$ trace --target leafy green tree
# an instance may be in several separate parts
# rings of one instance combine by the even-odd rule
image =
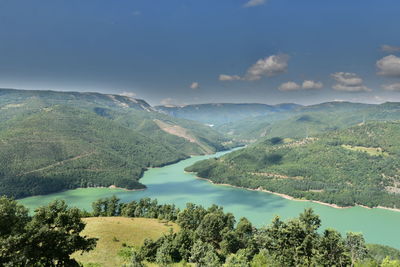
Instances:
[[[196,230],[197,228],[200,224],[207,212],[203,207],[190,203],[188,203],[183,211],[179,213],[177,220],[177,223],[183,228],[190,230]]]
[[[176,235],[176,238],[172,241],[174,242],[174,246],[178,251],[179,254],[182,260],[189,261],[192,245],[193,247],[194,239],[194,232],[190,230],[185,229],[181,229]]]
[[[326,229],[323,234],[320,241],[319,245],[319,249],[318,262],[320,265],[328,267],[333,266],[347,266],[350,262],[349,256],[347,255],[347,251],[345,242],[339,232],[335,230],[331,229]]]
[[[6,197],[0,197],[0,202],[0,266],[23,266],[29,260],[23,251],[26,246],[26,242],[28,237],[25,230],[25,226],[30,220],[27,209],[13,200]]]
[[[381,267],[400,267],[400,261],[398,260],[391,260],[390,257],[386,257],[382,262]]]
[[[219,243],[222,241],[222,237],[225,230],[229,230],[232,225],[227,225],[226,216],[221,212],[212,212],[214,213],[209,213],[205,216],[196,230],[196,233],[202,241],[211,243],[214,247],[219,247]]]
[[[171,262],[172,264],[171,249],[172,249],[171,246],[170,242],[168,239],[164,239],[164,241],[157,251],[155,261],[162,267],[168,266]]]
[[[273,256],[269,254],[267,250],[266,249],[262,249],[259,253],[254,256],[250,263],[250,266],[253,267],[261,267],[259,266],[268,267],[272,267],[283,266],[278,263],[280,262],[275,261]]]
[[[161,240],[157,242],[147,238],[144,241],[143,245],[141,246],[138,254],[141,259],[147,260],[152,262],[156,260],[155,259],[157,252],[158,248],[161,246],[160,242]]]
[[[71,254],[77,251],[87,252],[95,247],[96,243],[96,239],[84,237],[79,234],[84,230],[85,224],[81,219],[79,209],[73,208],[68,208],[64,201],[56,200],[47,206],[38,208],[35,213],[32,219],[27,225],[26,229],[29,234],[29,246],[28,255],[37,263],[41,263],[48,266],[61,266],[70,264],[74,261],[70,257]]]
[[[354,266],[355,263],[362,260],[367,256],[368,252],[365,242],[364,238],[361,233],[348,232],[346,238],[346,245],[349,251],[351,260],[351,266]]]
[[[214,251],[214,247],[208,243],[206,243],[200,240],[197,240],[194,244],[192,248],[191,253],[190,262],[196,263],[199,266],[204,267],[208,266],[210,267],[215,266],[219,266],[220,262],[218,257]]]
[[[121,200],[114,195],[112,197],[107,199],[107,208],[105,211],[106,216],[117,216],[120,214],[119,207],[119,201]]]
[[[74,208],[68,208],[64,201],[55,201],[46,206],[38,208],[33,217],[29,217],[26,210],[14,200],[4,198],[0,198],[0,211],[4,216],[0,221],[2,227],[0,231],[0,264],[6,266],[73,266],[77,265],[76,261],[70,258],[71,254],[78,251],[86,252],[94,248],[96,244],[96,239],[84,237],[80,235],[85,226],[81,219],[81,210]],[[12,224],[8,224],[3,218],[8,218]]]
[[[237,252],[241,247],[241,243],[236,232],[234,231],[229,231],[225,233],[224,232],[222,240],[220,243],[220,249],[221,247],[222,254],[227,255],[233,254]]]
[[[227,267],[250,267],[250,264],[248,260],[245,256],[236,254],[232,254],[227,257],[227,258],[224,265],[222,266]]]

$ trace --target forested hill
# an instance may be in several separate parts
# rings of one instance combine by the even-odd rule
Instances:
[[[345,102],[329,102],[316,105],[306,106],[301,107],[289,111],[272,113],[266,116],[260,116],[232,122],[217,126],[216,129],[222,133],[226,133],[234,139],[252,141],[265,137],[271,138],[277,137],[303,138],[340,129],[344,129],[358,124],[363,122],[376,121],[385,121],[400,120],[400,103],[385,103],[377,105]]]
[[[301,106],[299,105],[290,103],[286,104],[272,105],[252,103],[235,104],[233,103],[215,103],[213,104],[197,104],[181,106],[155,106],[156,109],[175,117],[188,119],[214,125],[218,125],[255,117],[268,115],[280,112],[293,110]]]
[[[400,122],[370,122],[343,130],[333,131],[325,134],[303,139],[285,139],[277,137],[270,139],[264,139],[246,148],[231,153],[218,159],[212,159],[199,162],[185,170],[195,172],[201,177],[207,178],[217,183],[225,183],[253,189],[263,189],[285,194],[298,198],[321,201],[346,206],[360,204],[372,207],[380,206],[400,208],[400,143],[398,136],[400,129]]]
[[[44,194],[78,187],[109,186],[113,185],[131,189],[145,188],[138,181],[146,167],[160,166],[181,160],[195,154],[205,154],[228,148],[234,144],[210,127],[194,122],[170,117],[153,110],[145,101],[122,96],[93,93],[12,90],[8,89],[0,89],[0,194],[19,198],[31,195]]]

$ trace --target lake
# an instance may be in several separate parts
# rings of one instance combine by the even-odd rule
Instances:
[[[184,172],[184,168],[199,160],[220,156],[230,151],[203,156],[196,156],[180,162],[160,168],[154,168],[147,170],[140,181],[148,187],[145,191],[129,191],[121,189],[97,188],[88,188],[71,190],[43,196],[36,196],[22,199],[18,201],[32,210],[40,205],[44,205],[55,199],[64,199],[70,206],[74,206],[91,211],[91,203],[98,199],[115,195],[124,202],[135,200],[145,197],[156,198],[161,203],[172,203],[183,209],[188,202],[200,204],[206,207],[215,204],[223,206],[225,211],[231,212],[235,215],[237,220],[241,217],[248,217],[257,227],[269,224],[274,216],[278,215],[285,219],[295,217],[305,209],[311,207],[321,218],[323,228],[332,227],[344,234],[348,231],[362,232],[367,242],[389,245],[400,249],[400,212],[391,211],[377,208],[369,209],[358,207],[338,209],[311,202],[288,200],[273,194],[230,187],[229,186],[215,185],[204,180],[196,179],[194,174]]]

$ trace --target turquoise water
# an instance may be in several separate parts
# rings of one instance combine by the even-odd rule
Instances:
[[[154,168],[145,172],[144,176],[140,181],[148,187],[145,191],[128,191],[120,189],[96,188],[77,189],[48,195],[31,197],[19,200],[23,204],[32,209],[56,199],[64,199],[70,205],[91,211],[91,203],[100,198],[115,195],[125,202],[139,199],[144,197],[157,198],[160,203],[173,203],[182,208],[189,202],[200,204],[206,207],[215,204],[223,206],[225,210],[233,213],[237,219],[241,217],[247,217],[257,226],[269,224],[272,218],[277,215],[285,219],[297,216],[305,208],[312,207],[322,220],[323,228],[332,227],[344,233],[348,231],[363,232],[367,242],[389,245],[400,249],[400,213],[381,209],[368,209],[360,207],[338,209],[310,202],[288,200],[272,194],[212,184],[204,180],[196,179],[195,175],[184,172],[184,168],[199,160],[223,155],[228,152],[220,152],[213,155],[201,156],[196,156],[178,163],[160,168]]]

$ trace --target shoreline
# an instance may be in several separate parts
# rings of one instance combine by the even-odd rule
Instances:
[[[353,206],[340,206],[336,204],[327,203],[320,201],[315,200],[303,199],[296,198],[286,194],[271,191],[264,189],[261,187],[254,189],[227,184],[220,183],[216,183],[211,180],[207,178],[203,178],[196,175],[195,174],[196,179],[204,180],[214,185],[225,186],[252,191],[264,192],[265,193],[273,194],[288,200],[306,202],[310,202],[338,209],[346,209],[358,206],[363,208],[370,209],[382,209],[396,212],[400,212],[400,209],[381,206],[373,207],[373,208],[363,205],[357,204]],[[189,173],[191,172],[186,172]]]
[[[118,189],[126,191],[142,191],[146,190],[146,188],[136,189],[129,189],[121,187],[118,187],[114,185],[111,185],[107,187],[93,187],[96,188],[103,188],[114,189]]]

